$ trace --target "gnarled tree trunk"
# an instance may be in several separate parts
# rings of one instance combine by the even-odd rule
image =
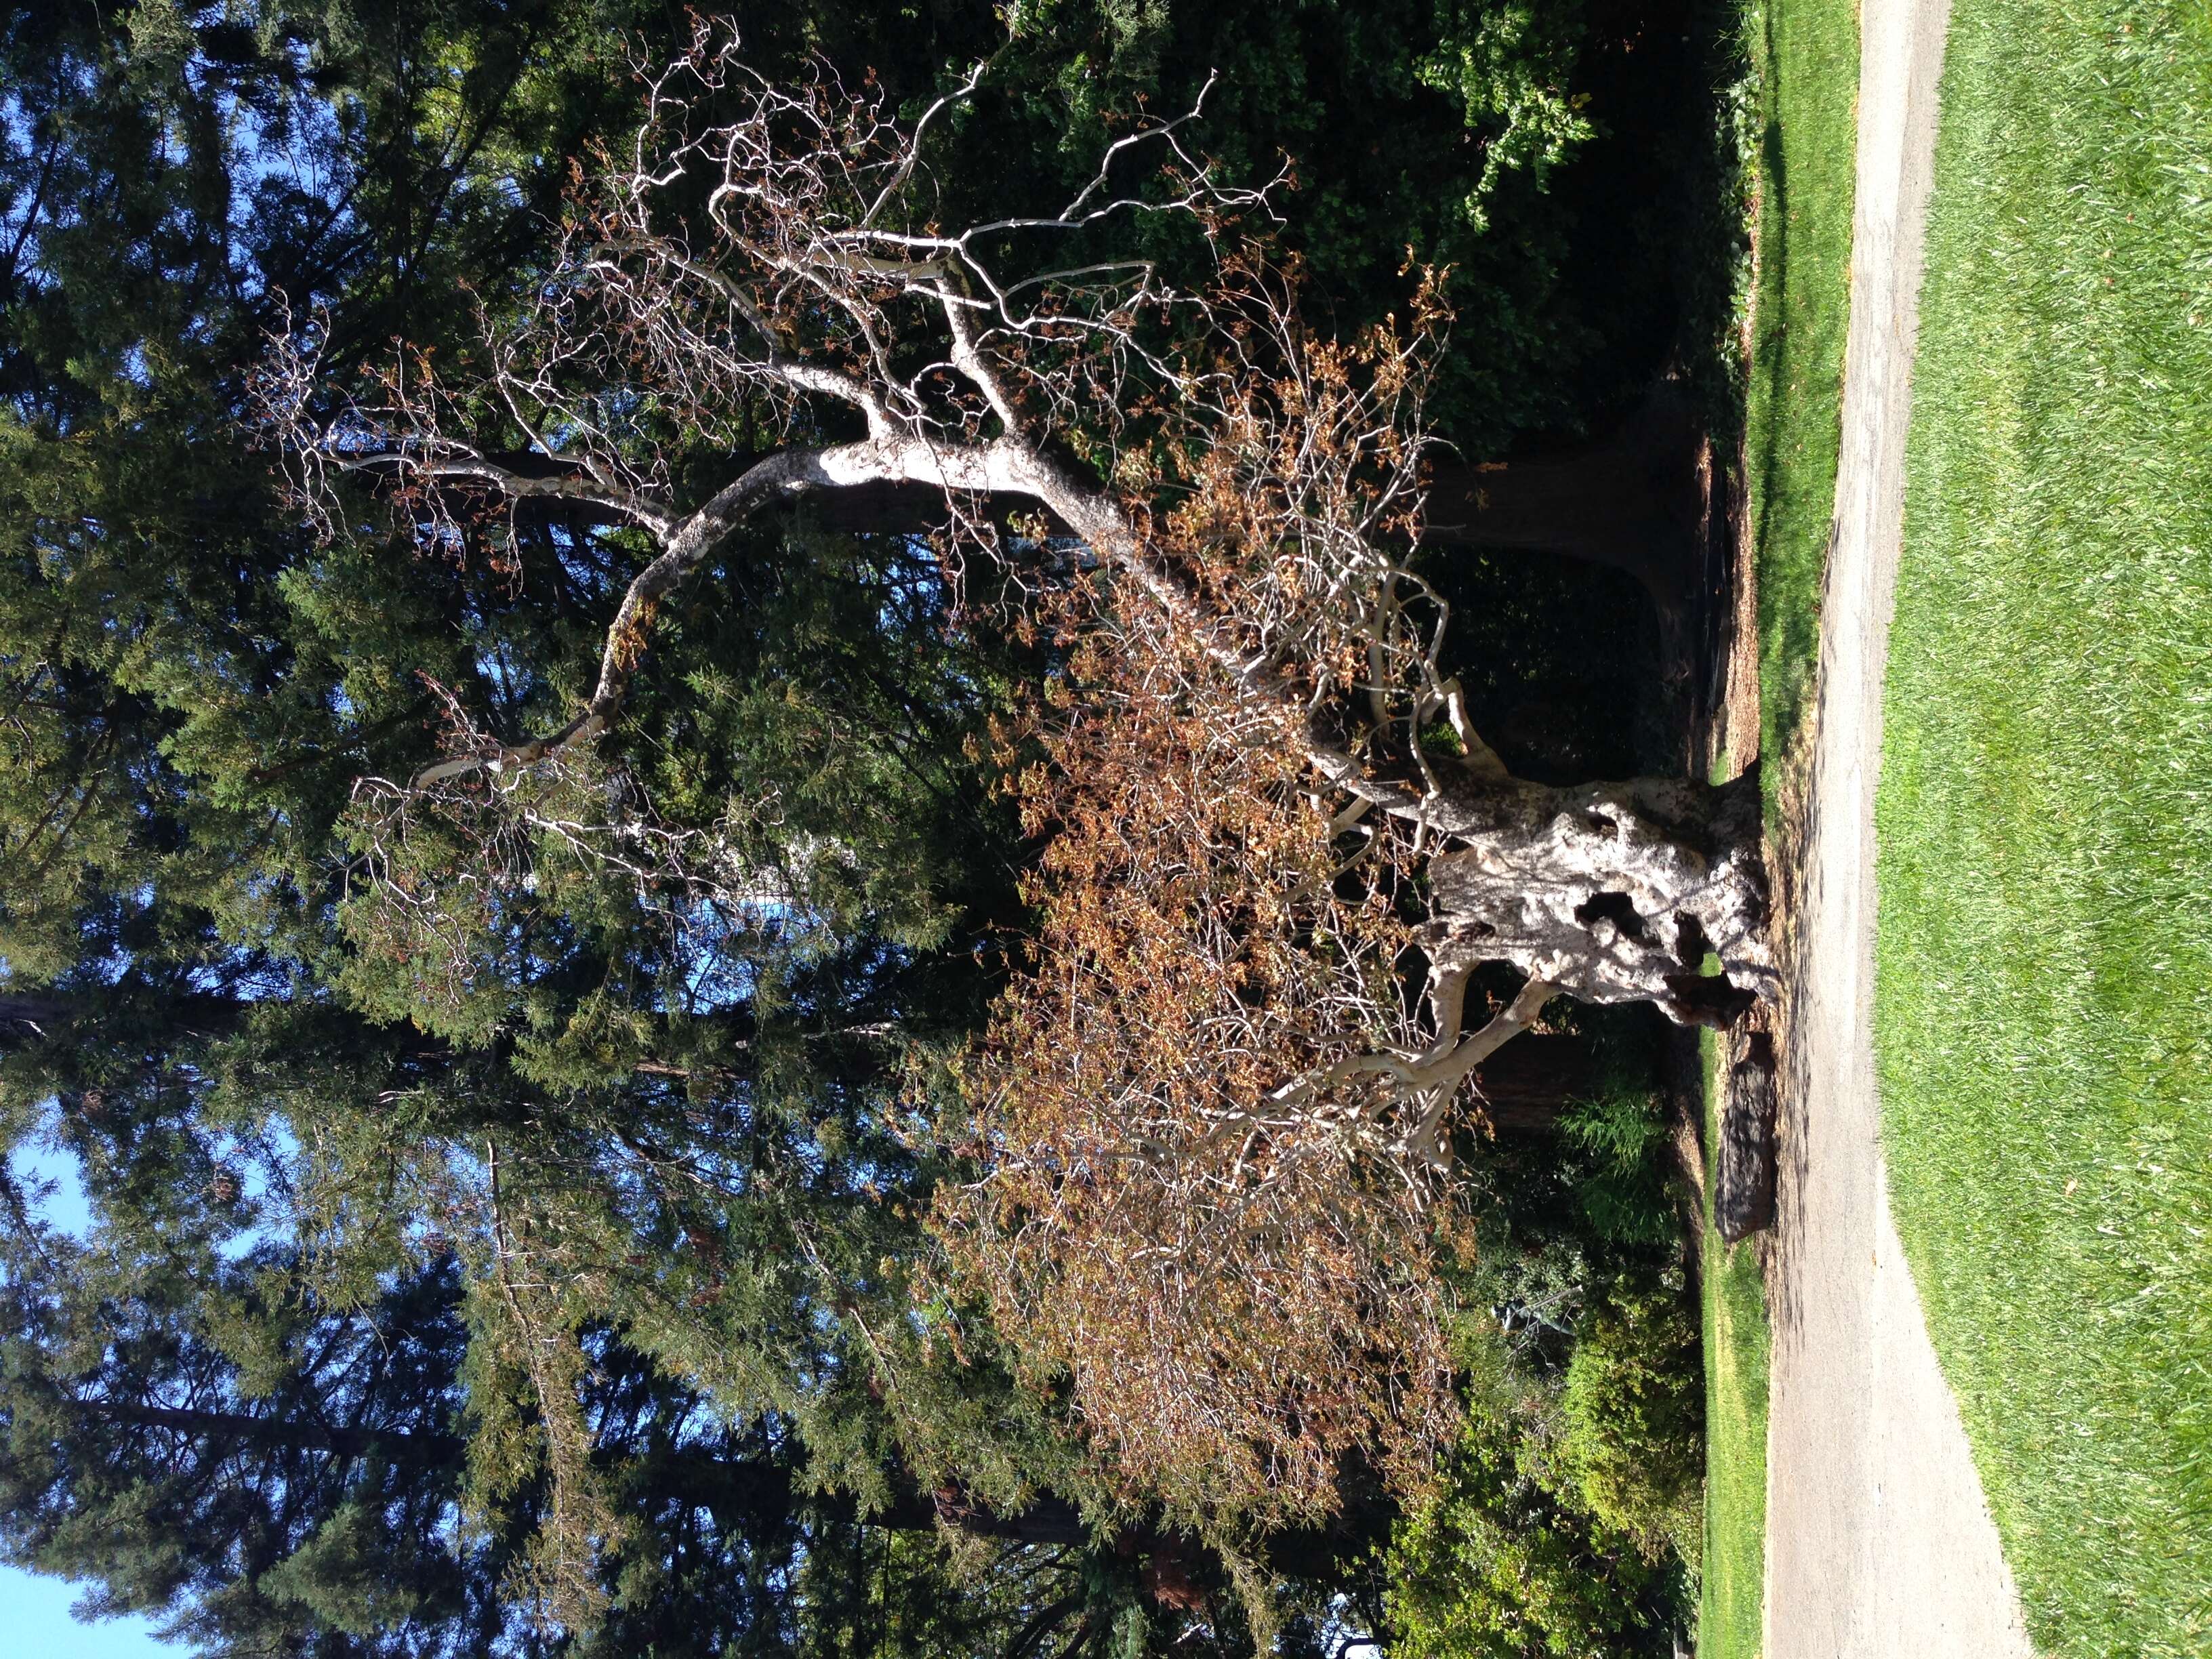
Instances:
[[[1504,962],[1583,1000],[1596,1003],[1651,1001],[1678,1023],[1725,1026],[1775,988],[1775,969],[1765,932],[1769,901],[1759,843],[1759,804],[1754,774],[1725,786],[1652,778],[1560,789],[1507,779],[1456,784],[1431,820],[1457,843],[1431,859],[1433,952],[1439,962]],[[1717,958],[1718,973],[1706,972],[1708,955]]]

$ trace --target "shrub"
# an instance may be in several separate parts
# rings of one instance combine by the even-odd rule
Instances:
[[[1387,1559],[1391,1651],[1415,1659],[1632,1659],[1635,1655],[1668,1655],[1685,1609],[1685,1579],[1679,1563],[1649,1556],[1632,1539],[1582,1509],[1572,1483],[1559,1479],[1557,1403],[1540,1387],[1521,1380],[1494,1329],[1462,1330],[1462,1358],[1467,1365],[1467,1413],[1433,1494],[1400,1523]]]
[[[1625,1246],[1665,1246],[1682,1237],[1684,1217],[1668,1174],[1669,1131],[1647,1058],[1620,1053],[1617,1048],[1605,1054],[1594,1092],[1567,1108],[1559,1122],[1564,1139],[1577,1154],[1571,1174],[1583,1217],[1598,1239]]]
[[[1670,1548],[1693,1569],[1698,1562],[1701,1534],[1703,1401],[1698,1331],[1674,1274],[1650,1280],[1623,1277],[1591,1300],[1568,1370],[1560,1407],[1559,1462],[1590,1514],[1603,1526],[1626,1535],[1651,1560],[1662,1559]]]

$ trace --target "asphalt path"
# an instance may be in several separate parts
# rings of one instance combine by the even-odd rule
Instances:
[[[1769,1455],[1765,1659],[2010,1659],[2032,1653],[1951,1391],[1940,1371],[1888,1209],[1871,1039],[1875,908],[1874,798],[1881,757],[1882,685],[1902,527],[1905,455],[1924,227],[1948,0],[1863,0],[1855,216],[1837,514],[1823,601],[1815,729],[1788,1033],[1780,1156]]]

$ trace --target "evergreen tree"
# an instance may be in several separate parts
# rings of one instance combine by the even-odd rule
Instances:
[[[588,1631],[538,1623],[515,1577],[555,1500],[543,1472],[488,1467],[507,1447],[472,1415],[466,1291],[452,1257],[394,1282],[363,1308],[343,1313],[302,1289],[295,1263],[270,1249],[196,1255],[178,1239],[136,1255],[19,1231],[10,1246],[0,1370],[0,1480],[10,1554],[38,1569],[92,1583],[97,1611],[153,1613],[168,1633],[207,1655],[744,1654],[984,1651],[1080,1623],[1147,1619],[1137,1564],[1085,1550],[1073,1516],[1047,1506],[1015,1516],[944,1513],[966,1546],[952,1550],[939,1536],[940,1505],[910,1488],[874,1515],[812,1483],[802,1440],[774,1418],[740,1426],[604,1330],[591,1334],[594,1365],[580,1401],[592,1428],[592,1462],[627,1545],[607,1562],[607,1609]]]
[[[440,754],[460,709],[513,740],[572,707],[643,544],[618,522],[562,501],[464,524],[431,559],[376,501],[319,540],[284,506],[254,430],[252,377],[270,332],[313,319],[334,367],[374,360],[396,335],[449,355],[546,273],[574,158],[627,132],[640,96],[628,64],[665,59],[690,25],[654,0],[271,0],[101,3],[13,9],[0,55],[0,1132],[72,1158],[102,1224],[89,1243],[54,1236],[9,1176],[6,1549],[222,1652],[947,1650],[1163,1645],[1194,1620],[1224,1645],[1244,1631],[1221,1560],[1095,1488],[1054,1399],[1013,1385],[986,1325],[934,1290],[919,1221],[945,1174],[901,1132],[995,988],[1027,847],[979,783],[967,743],[1051,648],[963,623],[1000,600],[987,571],[955,582],[900,504],[781,516],[732,539],[669,616],[605,755],[518,840],[489,818],[413,819],[379,882],[416,893],[413,908],[366,902],[362,812]],[[1489,445],[1613,389],[1606,331],[1561,296],[1572,230],[1558,191],[1586,143],[1579,13],[1421,4],[1024,7],[1012,34],[988,3],[898,9],[822,0],[744,9],[748,58],[777,73],[819,52],[911,112],[988,57],[980,95],[947,125],[973,192],[1051,193],[1136,101],[1184,102],[1218,70],[1205,141],[1230,173],[1264,178],[1291,152],[1303,177],[1285,234],[1349,325],[1385,308],[1408,244],[1489,301],[1455,362],[1468,441]],[[778,410],[746,402],[664,447],[680,485],[772,442]],[[1292,1599],[1326,1600],[1375,1518],[1278,1544],[1270,1558]],[[457,847],[513,865],[498,904],[447,883]],[[1190,262],[1205,250],[1155,226],[1104,249]],[[530,447],[506,410],[464,411],[506,458]],[[662,854],[711,842],[720,877],[702,888]],[[550,1634],[522,1618],[532,1584],[572,1619]]]

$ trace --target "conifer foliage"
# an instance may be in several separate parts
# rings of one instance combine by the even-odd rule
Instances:
[[[1580,24],[1534,31],[1474,7],[1310,8],[1282,39],[1191,8],[988,7],[775,6],[732,24],[629,3],[139,3],[20,9],[6,29],[0,197],[0,1122],[17,1155],[0,1180],[0,1544],[211,1654],[1200,1652],[1317,1650],[1383,1617],[1364,1559],[1452,1430],[1449,1273],[1474,1237],[1455,1171],[1474,1067],[1561,991],[1722,1018],[1769,988],[1759,873],[1737,799],[1659,779],[1561,790],[1510,777],[1444,667],[1450,612],[1420,573],[1425,403],[1439,386],[1490,433],[1558,398],[1509,379],[1564,357],[1574,325],[1507,320],[1550,292],[1559,237],[1537,188],[1589,135],[1559,92]],[[1377,131],[1429,134],[1286,162],[1252,88],[1310,76],[1366,87]],[[1468,248],[1495,306],[1446,350],[1456,276],[1398,254]],[[1422,184],[1380,267],[1368,246],[1391,167]],[[87,1197],[82,1233],[50,1225],[40,1167]]]

